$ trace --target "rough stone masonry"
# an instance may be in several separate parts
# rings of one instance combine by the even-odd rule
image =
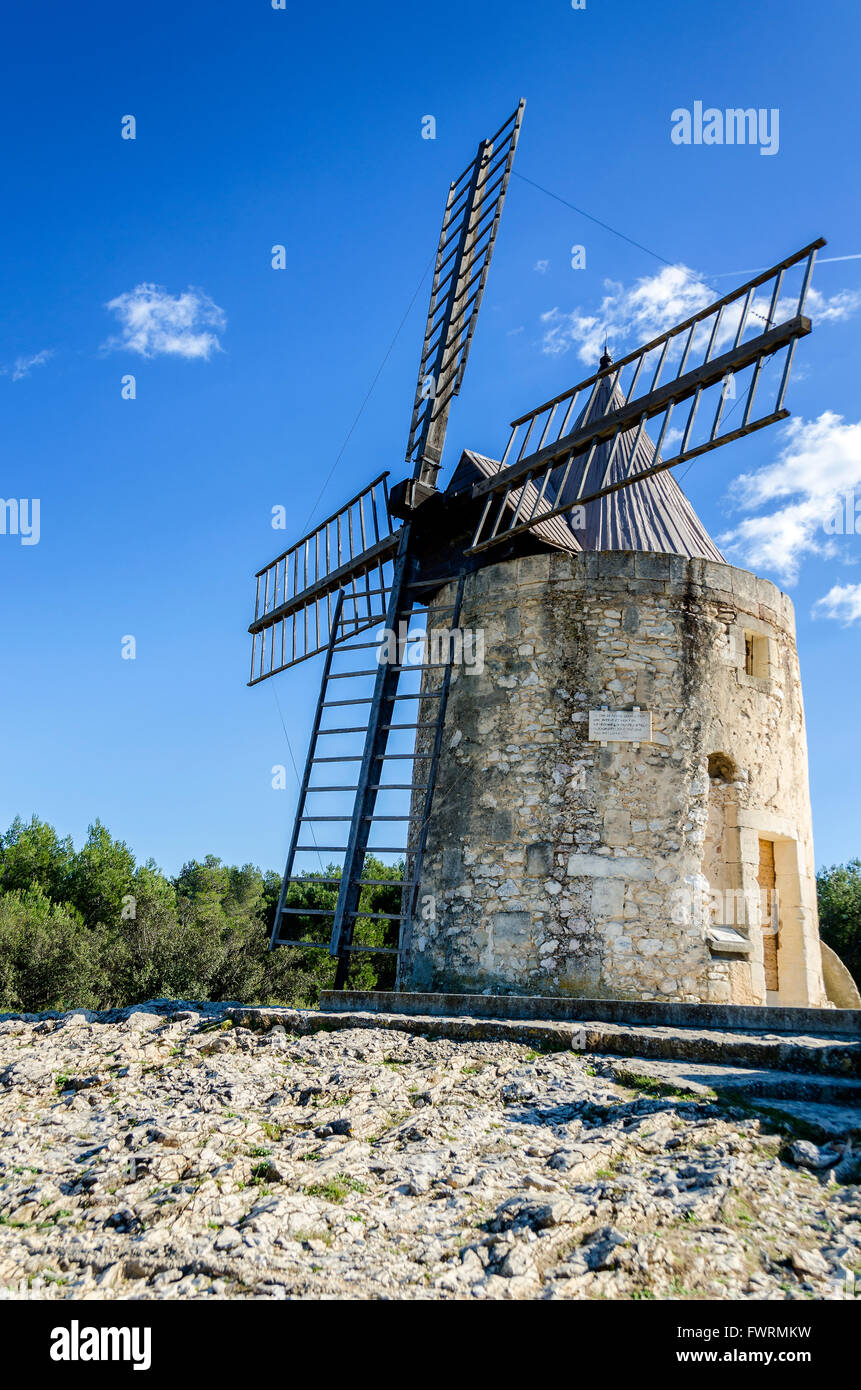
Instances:
[[[403,981],[407,988],[448,992],[494,991],[758,1004],[825,1004],[817,918],[805,729],[792,603],[771,582],[724,564],[667,555],[605,551],[535,555],[492,565],[467,577],[461,624],[485,631],[483,670],[454,669],[419,897],[433,906],[414,921]],[[746,910],[716,931],[710,893],[740,905],[758,901],[766,849],[780,906],[776,951],[768,962],[770,923]],[[603,709],[651,712],[653,733],[648,743],[589,741],[589,711]],[[440,606],[452,602],[451,585],[437,596]]]

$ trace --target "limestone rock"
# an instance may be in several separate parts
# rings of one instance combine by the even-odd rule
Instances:
[[[327,1016],[271,1009],[253,1030],[218,1005],[154,1000],[136,1011],[0,1021],[0,1298],[121,1300],[213,1298],[450,1300],[675,1297],[680,1279],[693,1297],[744,1299],[832,1297],[835,1284],[861,1265],[861,1200],[850,1170],[857,1159],[850,1146],[796,1143],[784,1160],[782,1142],[745,1113],[732,1118],[707,1095],[684,1101],[638,1089],[636,1058],[621,1067],[584,1052],[536,1053],[513,1041],[459,1041],[377,1026],[326,1031]]]

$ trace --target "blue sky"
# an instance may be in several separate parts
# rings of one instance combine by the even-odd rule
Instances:
[[[332,477],[327,477],[435,248],[447,185],[524,95],[528,103],[516,170],[725,292],[739,279],[824,233],[828,258],[859,254],[857,59],[861,14],[855,4],[733,0],[718,7],[630,0],[561,0],[358,4],[212,0],[204,6],[10,5],[6,9],[2,76],[0,416],[0,495],[41,500],[40,543],[0,535],[2,614],[0,824],[36,812],[79,841],[97,815],[138,854],[171,871],[204,853],[281,867],[296,794],[271,788],[271,766],[289,761],[281,715],[300,761],[319,677],[315,663],[247,690],[253,571],[382,469],[400,478],[429,286],[425,281]],[[814,279],[822,321],[800,346],[789,401],[796,425],[773,427],[694,465],[683,484],[713,535],[738,534],[733,560],[776,579],[796,602],[809,734],[817,864],[861,854],[856,772],[861,744],[853,694],[861,681],[861,534],[827,538],[820,525],[824,486],[861,489],[860,259],[822,263]],[[614,308],[622,324],[628,292],[663,264],[517,178],[513,179],[463,392],[450,417],[444,481],[463,446],[498,452],[508,420],[588,374],[575,334],[548,352],[547,325]],[[780,109],[780,150],[672,144],[671,112],[694,103]],[[193,321],[173,339],[146,319],[142,355],[124,335],[122,312],[139,308],[141,284],[187,299]],[[744,511],[735,478],[767,466],[772,495]],[[270,528],[275,504],[290,509],[288,535]],[[587,269],[570,268],[572,244],[587,247]],[[273,244],[287,246],[286,270],[271,269]],[[121,399],[121,377],[135,374],[136,400]],[[136,116],[136,140],[120,139],[124,115]],[[421,139],[422,116],[436,117],[436,140]],[[135,635],[136,660],[121,659],[121,638]]]

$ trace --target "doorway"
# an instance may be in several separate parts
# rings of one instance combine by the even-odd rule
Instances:
[[[774,841],[760,838],[757,881],[760,891],[761,910],[760,915],[760,927],[762,935],[763,961],[767,1003],[775,1002],[779,992],[778,947],[779,943],[779,900],[776,881]]]

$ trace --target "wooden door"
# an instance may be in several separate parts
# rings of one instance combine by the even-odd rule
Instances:
[[[766,989],[770,992],[777,992],[779,988],[778,965],[778,936],[774,928],[777,924],[776,884],[774,852],[774,845],[772,841],[759,839],[759,864],[757,880],[761,892],[765,894],[762,918],[763,950]]]

